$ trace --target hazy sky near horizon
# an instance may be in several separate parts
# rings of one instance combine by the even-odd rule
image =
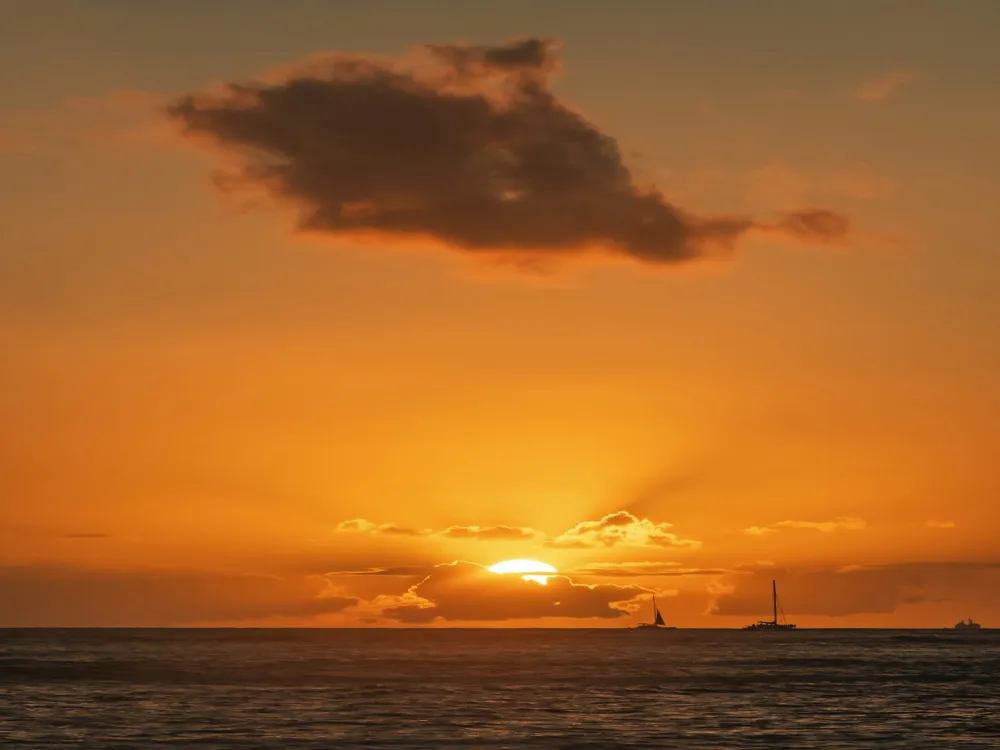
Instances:
[[[802,626],[939,626],[967,616],[1000,622],[996,448],[1000,441],[1000,262],[996,234],[1000,187],[1000,9],[995,2],[502,2],[413,2],[39,0],[7,3],[0,38],[0,598],[0,625],[241,623],[342,625],[483,624],[619,626],[644,617],[653,592],[671,623],[728,627],[767,615],[770,580],[778,577],[786,612]],[[481,570],[509,557],[543,560],[569,576],[540,584]],[[266,180],[219,183],[214,171],[268,166]],[[542,40],[521,59],[485,52],[523,38]],[[265,91],[227,99],[222,84],[261,81]],[[424,45],[457,45],[431,60]],[[368,65],[345,73],[344,58]]]

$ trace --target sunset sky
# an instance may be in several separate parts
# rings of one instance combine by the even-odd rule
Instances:
[[[0,606],[0,625],[623,626],[648,620],[654,593],[669,625],[732,628],[768,616],[774,578],[787,616],[801,627],[944,627],[965,616],[1000,627],[1000,248],[996,242],[1000,201],[1000,11],[995,0],[817,1],[420,2],[39,0],[7,3],[0,31]],[[485,569],[513,557],[542,561],[560,572],[544,584]]]

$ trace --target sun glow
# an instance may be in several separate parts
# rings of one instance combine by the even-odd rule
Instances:
[[[543,574],[553,574],[558,572],[554,567],[542,562],[526,559],[513,559],[500,562],[488,568],[489,571],[500,574],[506,574],[510,573],[521,574],[523,579],[546,585],[549,576]]]

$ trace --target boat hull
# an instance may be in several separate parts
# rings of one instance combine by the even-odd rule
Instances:
[[[647,623],[643,623],[629,629],[646,630],[675,630],[678,628],[674,626],[656,625]]]
[[[757,623],[746,626],[742,630],[765,631],[783,631],[796,629],[796,624],[774,623]]]

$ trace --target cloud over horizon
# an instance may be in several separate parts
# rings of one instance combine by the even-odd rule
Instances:
[[[629,616],[633,610],[628,605],[641,596],[651,593],[649,589],[634,585],[597,584],[593,585],[579,584],[562,575],[549,576],[545,585],[524,578],[517,574],[496,574],[475,563],[458,561],[436,566],[428,576],[410,588],[407,594],[382,609],[382,615],[389,619],[408,624],[427,624],[439,619],[450,621],[495,621],[552,617],[565,618],[617,618]]]
[[[72,565],[0,565],[0,627],[18,627],[188,626],[222,622],[241,622],[277,618],[308,619],[342,612],[358,603],[358,597],[342,594],[323,576],[279,576],[224,573],[198,570],[119,569],[90,568]]]
[[[732,251],[739,240],[752,233],[778,234],[800,242],[829,243],[843,239],[849,228],[847,216],[816,206],[778,212],[769,220],[742,216],[699,217],[667,202],[661,190],[638,187],[614,139],[554,95],[549,82],[559,66],[555,39],[524,38],[497,46],[454,44],[425,45],[402,59],[328,52],[249,83],[229,83],[217,90],[179,96],[166,111],[188,137],[206,140],[238,161],[236,171],[220,183],[223,188],[260,187],[298,212],[298,229],[345,240],[376,239],[386,242],[430,241],[466,253],[511,253],[538,261],[594,250],[620,255],[648,264],[672,264]]]
[[[968,600],[970,593],[993,589],[1000,581],[1000,564],[991,562],[916,562],[879,565],[851,565],[836,567],[791,569],[748,569],[714,584],[716,597],[707,614],[754,617],[767,615],[770,605],[772,580],[777,579],[781,606],[788,615],[813,615],[839,617],[863,614],[891,614],[904,605],[948,602],[957,598]]]

